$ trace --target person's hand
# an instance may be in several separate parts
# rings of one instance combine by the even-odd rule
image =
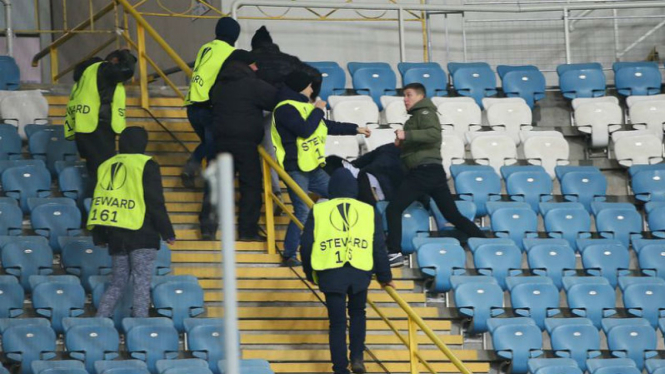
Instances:
[[[401,140],[397,139],[395,139],[394,144],[397,147],[401,147],[402,144],[400,143],[402,143]]]
[[[327,102],[322,100],[317,100],[314,104],[316,108],[318,108],[325,111],[326,110]]]
[[[399,140],[401,140],[399,141],[405,140],[406,135],[404,130],[397,130],[395,131],[396,139]]]
[[[176,238],[175,237],[173,238],[167,239],[166,242],[168,245],[172,245],[176,242]]]
[[[384,288],[389,286],[392,287],[394,290],[396,287],[394,281],[391,281],[387,283],[380,283],[383,289]]]
[[[370,128],[366,127],[358,127],[357,129],[357,133],[365,136],[366,138],[371,136],[371,132]]]

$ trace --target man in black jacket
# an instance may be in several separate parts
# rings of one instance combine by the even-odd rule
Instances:
[[[211,91],[211,100],[213,108],[213,119],[211,127],[216,153],[231,153],[234,159],[235,169],[239,173],[240,195],[238,225],[238,236],[240,241],[264,241],[265,237],[259,235],[258,228],[262,202],[261,194],[262,188],[262,178],[260,157],[257,149],[264,137],[263,122],[263,111],[271,111],[276,104],[276,89],[256,76],[254,59],[250,51],[236,50],[229,57],[224,64],[216,82]],[[217,227],[208,199],[206,197],[200,217],[202,234],[206,239],[214,238]]]
[[[334,373],[339,374],[349,374],[346,341],[346,301],[348,295],[348,313],[350,317],[350,356],[353,373],[366,373],[363,358],[366,324],[365,310],[369,285],[373,274],[377,274],[377,280],[381,285],[394,287],[384,237],[380,214],[370,206],[357,201],[358,186],[350,171],[341,168],[332,173],[328,189],[330,201],[317,204],[308,216],[301,239],[301,254],[304,271],[308,280],[313,283],[318,279],[319,288],[325,294],[330,323],[329,342]],[[349,244],[345,247],[318,249],[327,244],[347,241],[362,242],[355,235],[365,232],[369,243],[362,245],[353,245]],[[333,263],[325,262],[325,257],[333,255]],[[313,271],[317,264],[322,267],[328,270]],[[329,214],[324,205],[334,204]],[[324,219],[324,225],[317,226],[317,219]],[[372,253],[359,253],[359,252],[372,250]],[[363,265],[367,265],[368,270],[362,270]]]
[[[153,266],[160,243],[160,237],[172,245],[175,241],[175,233],[166,209],[159,163],[151,159],[145,162],[141,179],[143,196],[133,196],[137,192],[131,190],[137,181],[130,180],[136,175],[130,172],[129,161],[125,166],[119,157],[143,159],[148,156],[143,156],[148,142],[148,133],[141,127],[129,127],[121,133],[119,141],[119,155],[108,161],[115,163],[107,168],[103,164],[99,171],[107,169],[111,172],[102,174],[96,188],[88,224],[95,226],[92,230],[94,245],[107,245],[113,260],[111,285],[104,294],[97,312],[97,317],[110,317],[113,313],[116,304],[121,297],[131,276],[133,277],[133,317],[147,317],[150,304],[150,289]],[[132,202],[143,200],[145,208],[142,225],[134,230],[120,227],[130,226],[132,222],[113,222],[122,220],[121,208],[130,206],[131,211],[139,205],[133,207],[124,200],[125,204],[105,204],[117,208],[105,209],[97,198],[102,194],[108,195],[103,199],[108,200],[114,194],[113,189],[118,196],[129,195]]]

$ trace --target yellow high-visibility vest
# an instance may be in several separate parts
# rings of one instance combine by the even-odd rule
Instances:
[[[323,119],[313,134],[306,139],[298,137],[296,141],[298,165],[301,171],[306,172],[312,171],[321,166],[325,165],[325,146],[328,130]],[[309,115],[315,108],[314,104],[300,102],[293,100],[286,100],[279,103],[275,108],[273,112],[271,131],[271,135],[278,163],[283,168],[283,164],[286,153],[281,138],[276,127],[274,113],[278,108],[284,105],[290,105],[297,109],[301,115],[303,119],[307,119]]]
[[[139,230],[143,225],[146,212],[146,207],[144,198],[143,177],[145,165],[152,157],[141,154],[118,154],[101,164],[98,169],[98,178],[91,203],[91,207],[87,223],[88,229],[92,229],[95,225],[115,227],[131,230]]]
[[[190,105],[193,103],[201,103],[209,100],[209,94],[225,61],[236,48],[223,41],[219,40],[214,40],[202,46],[197,55],[188,93],[185,99],[184,106]]]
[[[97,82],[98,70],[103,62],[99,62],[88,66],[77,83],[73,86],[67,108],[65,123],[65,135],[67,139],[72,140],[76,133],[92,133],[97,129],[101,104],[101,100],[98,89]],[[123,83],[118,83],[115,89],[111,105],[112,106],[111,127],[116,134],[120,134],[126,127],[125,115],[126,95]]]
[[[374,208],[367,204],[351,198],[337,198],[321,203],[317,203],[313,208],[313,215],[315,220],[314,237],[311,260],[312,270],[319,271],[341,268],[347,263],[358,270],[371,271],[373,267],[374,212]]]

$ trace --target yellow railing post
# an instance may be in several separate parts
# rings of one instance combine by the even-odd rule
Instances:
[[[50,55],[50,61],[51,79],[51,83],[54,84],[58,83],[58,72],[59,68],[58,61],[58,51],[56,47],[52,47],[49,51]]]
[[[140,92],[141,104],[142,108],[146,109],[150,109],[149,101],[148,86],[148,77],[146,58],[146,54],[145,31],[144,27],[139,23],[137,25],[137,40],[138,52],[139,74]]]
[[[418,363],[418,354],[417,331],[417,327],[415,323],[412,318],[408,315],[408,333],[410,364],[410,374],[419,374]]]
[[[263,185],[264,195],[265,212],[266,218],[265,222],[266,226],[267,242],[267,252],[272,255],[276,253],[275,240],[275,230],[274,209],[272,195],[271,173],[269,164],[262,158]]]

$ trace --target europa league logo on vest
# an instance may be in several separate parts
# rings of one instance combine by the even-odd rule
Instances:
[[[358,222],[359,218],[359,214],[357,210],[351,204],[347,203],[341,203],[336,206],[336,209],[333,209],[330,214],[330,223],[336,230],[344,232],[348,232],[351,228],[355,227]]]
[[[106,191],[114,191],[119,190],[125,185],[127,178],[127,169],[125,165],[121,162],[115,162],[100,179],[99,186]]]

